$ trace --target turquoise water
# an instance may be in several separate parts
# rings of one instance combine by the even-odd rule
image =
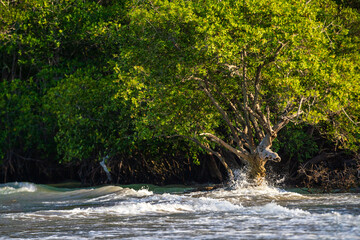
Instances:
[[[0,185],[0,239],[360,239],[360,194],[316,194],[312,195],[295,193],[266,185],[256,187],[252,187],[239,180],[229,187],[207,192],[189,192],[190,187],[178,186],[159,187],[151,185],[106,186],[94,188],[63,188],[45,185],[38,185],[30,183],[9,183]]]

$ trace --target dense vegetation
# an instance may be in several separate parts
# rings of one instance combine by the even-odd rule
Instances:
[[[356,160],[359,153],[360,137],[360,15],[357,1],[335,1],[325,0],[295,1],[289,0],[223,1],[129,1],[24,0],[20,1],[2,0],[0,4],[0,64],[1,68],[0,97],[0,181],[30,180],[35,181],[54,181],[66,178],[79,178],[85,183],[94,184],[109,181],[117,183],[146,182],[162,183],[198,181],[220,181],[233,176],[233,169],[248,165],[250,177],[258,180],[263,178],[267,167],[278,168],[298,185],[301,180],[309,187],[311,182],[325,184],[321,178],[314,180],[313,176],[322,171],[323,176],[334,170],[333,178],[342,181],[338,176],[346,174],[354,175],[360,167]],[[100,163],[103,161],[112,174],[108,179]],[[284,160],[276,165],[266,161],[279,161],[280,157]],[[346,187],[357,185],[353,178]]]

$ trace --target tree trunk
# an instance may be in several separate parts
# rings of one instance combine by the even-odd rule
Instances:
[[[275,139],[276,135],[272,136],[269,134],[267,134],[260,143],[257,147],[254,153],[249,156],[246,160],[248,164],[249,168],[248,177],[250,181],[254,181],[254,183],[260,185],[264,180],[266,175],[266,171],[265,166],[266,162],[270,160],[270,161],[279,162],[281,161],[281,159],[277,153],[273,152],[270,148],[271,148],[273,139]]]
[[[248,177],[250,181],[254,181],[254,183],[259,185],[264,181],[266,174],[265,163],[266,165],[267,160],[261,159],[258,154],[256,154],[251,158],[250,158],[248,162],[249,168],[248,173]]]
[[[208,160],[207,163],[207,167],[211,177],[217,179],[221,182],[223,181],[223,178],[221,173],[218,167],[217,166],[215,159],[214,159],[212,155]]]

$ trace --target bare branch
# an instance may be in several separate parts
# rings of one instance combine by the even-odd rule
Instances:
[[[281,51],[287,44],[287,43],[278,42],[280,43],[280,44],[273,54],[272,56],[266,58],[265,61],[256,68],[255,79],[254,83],[255,93],[253,104],[254,107],[256,103],[257,105],[258,103],[258,97],[260,90],[260,86],[261,72],[263,68],[264,67],[270,63],[275,61],[276,58]]]
[[[217,85],[213,84],[212,83],[207,81],[207,85],[208,84],[214,87],[216,91],[216,93],[225,99],[235,113],[235,117],[240,124],[242,125],[246,125],[245,119],[244,119],[242,115],[239,111],[235,103],[227,97],[224,93],[220,91]],[[237,66],[231,65],[226,64],[226,66],[229,66],[229,68],[234,68]],[[205,81],[197,78],[197,80],[199,80],[205,83]]]
[[[240,75],[239,68],[237,66],[228,64],[225,64],[225,65],[228,69],[230,71],[230,75],[233,76],[235,75],[240,77]]]
[[[300,115],[302,103],[305,98],[303,97],[302,96],[300,102],[299,107],[297,113],[298,117]]]
[[[255,145],[254,141],[253,136],[249,114],[245,109],[249,106],[248,93],[246,80],[247,78],[247,74],[246,61],[247,53],[244,48],[241,55],[243,66],[243,73],[242,71],[243,77],[242,75],[243,80],[242,84],[243,104],[243,109],[245,117],[246,123],[246,127],[244,128],[246,135],[247,133],[247,138],[251,147],[250,149],[255,149]]]
[[[237,126],[236,129],[239,133],[239,137],[241,138],[241,144],[242,142],[243,146],[238,146],[241,147],[245,147],[251,151],[252,154],[253,152],[250,145],[248,138],[247,140],[247,135],[243,132],[245,131],[241,131],[241,128],[240,130]]]
[[[281,129],[293,119],[304,113],[303,111],[297,112],[289,116],[285,116],[280,119],[282,120],[278,122],[277,125],[274,126],[273,130],[273,134],[277,134]]]
[[[271,124],[269,120],[268,122],[268,120],[262,111],[260,107],[260,105],[261,104],[258,103],[254,104],[252,110],[257,113],[260,118],[259,120],[265,123],[264,125],[263,123],[264,127],[265,127],[269,125],[270,127],[269,126],[269,131],[271,131]],[[254,98],[253,94],[251,93],[249,93],[249,96],[252,101],[255,101]]]
[[[229,103],[231,107],[234,111],[235,112],[235,116],[240,123],[241,125],[245,125],[245,123],[246,125],[245,120],[239,111],[236,106],[231,100],[227,99],[227,100]]]
[[[266,118],[264,118],[261,116],[259,114],[249,107],[247,107],[246,110],[259,121],[262,126],[268,134],[271,134],[271,128],[268,128],[269,123],[268,125]]]
[[[253,101],[253,107],[255,107],[255,106],[258,102],[258,97],[260,90],[260,85],[261,71],[265,64],[265,63],[261,64],[257,67],[255,78],[254,85],[255,91],[255,95]]]
[[[294,105],[290,99],[287,103],[287,104],[283,111],[285,114],[291,111],[292,111],[292,110],[294,107]]]
[[[234,177],[232,170],[230,168],[221,154],[208,147],[201,143],[198,139],[191,137],[183,135],[174,135],[170,136],[166,136],[167,138],[180,137],[188,139],[192,141],[198,145],[205,150],[216,156],[220,161],[226,170],[230,179],[233,179]]]
[[[2,0],[1,0],[0,1],[7,10],[9,12],[11,10],[8,9],[9,5],[9,1],[8,4],[7,6]]]
[[[359,123],[360,125],[360,122],[355,122],[347,113],[344,108],[340,109],[343,111],[346,116],[351,122],[357,126]]]
[[[231,180],[235,179],[234,178],[233,172],[232,171],[221,154],[215,151],[210,148],[206,147],[207,146],[202,145],[202,149],[203,148],[208,151],[214,155],[218,158],[225,168],[227,172],[230,179]]]
[[[240,140],[236,131],[227,114],[222,108],[211,93],[209,89],[209,85],[208,81],[199,78],[195,78],[198,80],[202,80],[200,81],[206,85],[204,87],[203,85],[203,90],[210,99],[211,101],[222,116],[225,121],[230,129],[234,138],[238,145],[240,144]]]
[[[231,146],[225,142],[221,139],[214,135],[210,133],[201,133],[200,136],[202,136],[209,137],[212,141],[217,143],[224,147],[236,155],[240,157],[240,159],[245,163],[247,163],[243,161],[246,160],[250,157],[249,156],[246,150],[244,149],[239,150]]]
[[[266,127],[268,127],[270,132],[272,132],[272,128],[270,120],[270,110],[269,106],[266,107],[267,113],[267,122],[268,126]]]
[[[235,122],[236,126],[239,122],[240,124],[245,129],[241,130],[239,129],[235,126],[233,126],[237,133],[237,142],[239,147],[241,147],[241,143],[250,149],[251,149],[249,143],[250,145],[250,143],[247,138],[241,137],[241,140],[239,136],[242,132],[246,133],[246,122],[242,115],[239,111],[235,103],[232,101],[215,86],[216,92],[218,94],[225,99],[235,113]],[[237,103],[240,107],[241,107],[241,105]]]

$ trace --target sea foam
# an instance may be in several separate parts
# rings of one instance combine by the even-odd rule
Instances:
[[[0,195],[5,195],[23,192],[35,192],[37,189],[36,185],[31,183],[23,182],[14,182],[12,183],[0,184]]]

